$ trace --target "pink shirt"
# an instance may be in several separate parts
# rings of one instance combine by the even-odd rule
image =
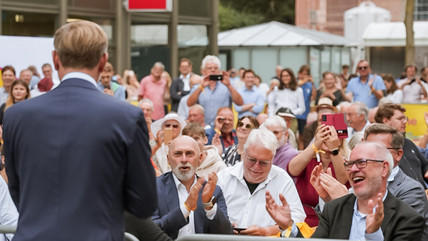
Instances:
[[[163,118],[165,114],[164,109],[164,98],[165,90],[167,82],[165,78],[161,78],[159,81],[155,81],[152,75],[148,75],[142,79],[140,83],[140,87],[138,91],[138,95],[151,100],[153,102],[154,106],[154,110],[152,115],[152,119],[157,120]]]

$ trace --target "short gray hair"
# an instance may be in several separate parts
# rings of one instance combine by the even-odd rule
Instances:
[[[357,106],[356,112],[359,114],[364,114],[365,118],[365,119],[367,122],[369,110],[367,106],[362,102],[355,102],[350,105],[352,106]]]
[[[190,108],[189,106],[189,110],[192,109],[198,109],[202,115],[205,115],[205,111],[203,106],[199,104],[196,104],[192,105]]]
[[[276,115],[271,117],[270,117],[265,120],[261,126],[261,128],[266,128],[268,126],[280,125],[284,130],[287,130],[287,125],[285,121],[282,117]]]
[[[208,55],[202,60],[202,64],[201,68],[204,69],[205,69],[207,64],[209,63],[213,63],[217,64],[219,69],[221,68],[221,63],[218,57],[213,55]]]
[[[375,147],[371,149],[376,150],[375,154],[376,158],[376,159],[383,160],[389,163],[388,177],[390,175],[394,166],[394,163],[392,155],[388,149],[386,147],[379,143],[375,142],[369,142],[363,141],[356,145],[355,147],[357,147],[361,145],[373,147]]]
[[[251,145],[261,145],[267,149],[271,151],[274,157],[275,156],[277,147],[278,147],[278,142],[276,136],[270,131],[266,129],[253,129],[250,133],[245,144],[244,145],[244,152],[246,152],[247,148]]]
[[[138,102],[138,106],[139,106],[143,103],[148,103],[150,106],[153,112],[154,108],[154,104],[153,103],[150,99],[144,98],[146,99],[143,99]]]
[[[159,62],[155,62],[153,66],[154,67],[161,67],[163,71],[165,68],[165,67],[163,63]]]

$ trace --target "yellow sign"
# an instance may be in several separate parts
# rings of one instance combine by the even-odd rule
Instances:
[[[406,137],[410,138],[410,139],[414,140],[418,139],[424,135],[428,128],[425,122],[424,115],[425,112],[428,112],[428,104],[402,104],[406,109],[405,115],[409,118],[408,119],[406,127]]]

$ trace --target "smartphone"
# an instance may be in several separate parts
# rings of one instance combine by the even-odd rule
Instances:
[[[237,231],[239,233],[242,231],[246,230],[246,228],[238,228],[234,227],[233,230]]]
[[[348,138],[347,125],[345,121],[345,117],[344,113],[338,113],[336,114],[323,114],[321,118],[321,124],[329,125],[334,126],[340,139]]]
[[[209,79],[213,81],[222,81],[223,79],[223,75],[210,75]]]
[[[172,129],[170,128],[166,128],[162,131],[164,131],[164,143],[165,145],[169,145],[170,141],[171,143],[172,137]]]

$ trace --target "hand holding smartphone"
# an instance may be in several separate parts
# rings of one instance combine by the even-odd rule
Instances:
[[[347,125],[345,121],[345,117],[343,113],[338,113],[336,114],[323,114],[321,118],[321,124],[329,125],[334,127],[336,129],[338,137],[341,139],[348,138]]]

